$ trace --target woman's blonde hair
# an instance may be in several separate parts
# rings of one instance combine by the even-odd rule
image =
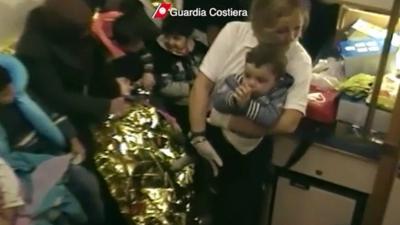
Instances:
[[[309,21],[309,15],[311,4],[309,0],[253,0],[251,7],[250,20],[252,24],[252,28],[256,33],[265,28],[273,28],[277,22],[279,18],[286,17],[292,15],[293,13],[300,12],[303,17],[303,31],[307,28]]]

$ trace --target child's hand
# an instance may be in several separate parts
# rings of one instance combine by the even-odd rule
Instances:
[[[85,160],[86,156],[86,150],[83,146],[81,142],[75,137],[70,140],[71,148],[71,152],[74,156],[73,161],[74,164],[79,164]]]
[[[144,73],[141,80],[142,80],[142,84],[144,89],[149,91],[152,90],[156,82],[155,83],[155,78],[153,73]]]
[[[249,87],[245,85],[241,85],[236,88],[234,93],[233,96],[236,101],[237,105],[241,107],[246,107],[248,104],[250,100],[252,92],[250,87]]]
[[[111,100],[111,102],[109,112],[111,114],[115,117],[113,118],[119,118],[123,116],[127,113],[128,113],[130,108],[130,104],[128,103],[124,97],[118,97]]]
[[[120,93],[123,97],[124,96],[130,95],[130,94],[133,89],[133,87],[130,80],[128,78],[122,77],[118,77],[120,78],[116,78],[116,82],[118,83],[120,89]]]

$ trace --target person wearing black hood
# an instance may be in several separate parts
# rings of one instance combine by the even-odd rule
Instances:
[[[28,17],[25,29],[17,45],[16,52],[17,57],[22,61],[27,68],[30,76],[30,89],[48,105],[55,110],[68,116],[78,131],[80,137],[88,150],[88,159],[90,159],[92,140],[92,136],[89,129],[90,125],[103,121],[111,114],[119,116],[126,112],[129,106],[123,97],[117,97],[117,85],[111,76],[106,75],[106,58],[94,39],[90,36],[89,29],[93,13],[85,2],[81,0],[47,0],[43,5],[33,10]]]
[[[93,12],[85,0],[46,0],[43,5],[32,10],[28,16],[24,31],[16,46],[16,55],[26,67],[30,76],[29,89],[48,106],[59,113],[66,115],[77,130],[79,138],[84,145],[88,152],[84,165],[94,170],[93,154],[94,150],[94,142],[90,127],[107,119],[110,114],[121,116],[129,110],[129,104],[118,94],[118,87],[112,76],[108,76],[106,65],[106,56],[96,41],[90,34],[90,25],[92,20]],[[108,192],[104,192],[105,208],[107,222],[123,224],[122,218],[117,211],[117,206]],[[105,190],[104,180],[100,179],[101,184]]]

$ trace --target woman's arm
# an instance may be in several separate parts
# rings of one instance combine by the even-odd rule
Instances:
[[[205,130],[206,126],[206,120],[210,98],[211,91],[213,90],[214,84],[211,80],[206,77],[202,72],[199,72],[194,82],[194,84],[190,94],[189,109],[189,116],[191,127],[191,131],[196,132],[201,132]]]
[[[249,137],[261,137],[266,135],[277,134],[282,134],[291,133],[295,131],[303,115],[300,111],[292,109],[284,109],[276,124],[273,127],[267,128],[264,126],[260,125],[253,121],[245,117],[239,116],[234,116],[232,115],[228,125],[229,129],[235,132],[237,132]]]
[[[30,74],[30,81],[32,89],[35,93],[37,93],[46,104],[58,112],[71,116],[72,115],[85,118],[90,121],[102,121],[107,118],[110,110],[111,103],[111,99],[92,97],[76,92],[72,92],[64,88],[62,80],[57,74],[55,67],[48,61],[40,61],[40,59],[30,59],[21,57],[22,62],[26,65]]]

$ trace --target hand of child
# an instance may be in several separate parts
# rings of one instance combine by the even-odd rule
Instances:
[[[209,163],[212,168],[214,176],[218,176],[219,171],[217,170],[224,165],[222,160],[213,147],[208,141],[205,137],[196,137],[198,138],[194,138],[191,142],[193,146],[194,146],[198,153],[200,155],[209,162]]]
[[[251,89],[251,88],[245,85],[241,85],[236,88],[234,93],[233,96],[236,101],[237,105],[241,107],[246,107],[250,100],[251,94],[252,94]]]
[[[75,137],[70,140],[71,148],[71,152],[74,156],[73,160],[72,158],[72,163],[75,164],[79,164],[83,162],[85,160],[86,156],[86,150],[83,146],[81,142]]]
[[[115,79],[118,84],[120,89],[120,94],[124,96],[130,95],[133,88],[132,84],[130,80],[124,77],[119,77]]]
[[[119,97],[111,100],[111,102],[109,112],[111,114],[115,117],[119,117],[123,116],[128,112],[130,108],[130,104],[126,101],[124,97]]]
[[[144,89],[149,91],[152,90],[156,82],[155,83],[155,78],[153,73],[144,73],[141,80],[142,80],[142,84]]]

